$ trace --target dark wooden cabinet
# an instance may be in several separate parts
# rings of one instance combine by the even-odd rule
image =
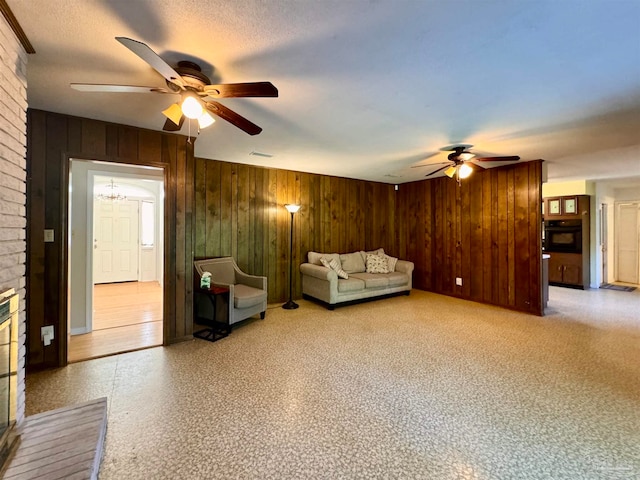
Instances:
[[[580,221],[581,227],[581,248],[576,249],[582,253],[569,253],[565,251],[557,251],[547,248],[544,253],[550,254],[549,265],[549,284],[559,286],[565,286],[577,288],[588,288],[590,281],[590,197],[586,195],[573,195],[568,196],[545,198],[543,207],[545,224],[549,221],[564,220]]]
[[[581,287],[583,284],[582,254],[560,253],[555,253],[551,252],[549,262],[549,282],[552,284],[559,284],[576,286]]]

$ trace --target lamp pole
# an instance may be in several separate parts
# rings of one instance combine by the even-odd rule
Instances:
[[[293,237],[294,215],[300,208],[300,205],[292,204],[286,204],[285,207],[289,212],[291,216],[290,233],[290,241],[289,264],[289,294],[288,301],[282,305],[282,308],[287,309],[296,309],[300,306],[292,300],[292,288],[293,266]]]

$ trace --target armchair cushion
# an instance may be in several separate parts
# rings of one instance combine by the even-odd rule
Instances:
[[[242,284],[236,284],[234,290],[234,307],[239,309],[251,307],[267,300],[267,292],[265,291]]]

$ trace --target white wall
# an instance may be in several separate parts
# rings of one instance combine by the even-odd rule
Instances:
[[[16,421],[20,422],[24,417],[25,397],[25,352],[26,324],[25,304],[26,222],[26,138],[27,82],[26,78],[27,54],[3,16],[0,20],[0,106],[0,183],[0,292],[13,287],[20,296],[19,321],[19,345],[18,378]]]

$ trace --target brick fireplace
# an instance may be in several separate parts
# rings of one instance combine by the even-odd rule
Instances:
[[[3,80],[0,84],[0,173],[0,255],[0,294],[13,290],[16,295],[6,294],[13,299],[7,303],[11,304],[12,314],[6,325],[9,341],[14,349],[14,359],[0,359],[0,365],[5,363],[9,370],[0,374],[0,381],[6,380],[7,388],[11,390],[12,399],[8,400],[9,416],[6,423],[9,428],[23,420],[25,413],[25,348],[26,326],[25,320],[26,246],[26,167],[27,53],[7,20],[0,16],[0,72]]]

